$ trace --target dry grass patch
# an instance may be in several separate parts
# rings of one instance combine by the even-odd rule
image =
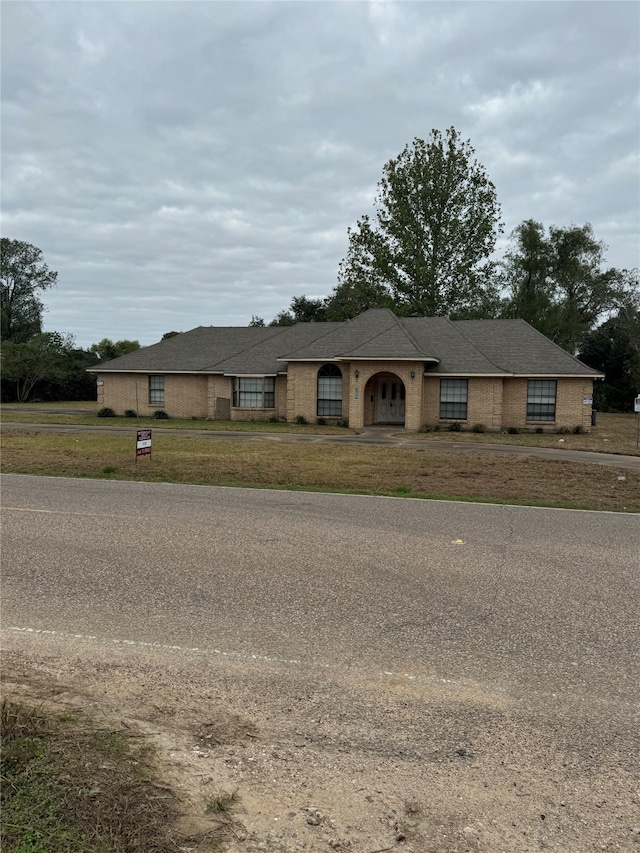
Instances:
[[[212,831],[186,836],[177,829],[181,813],[178,799],[169,787],[154,780],[152,766],[153,753],[146,739],[130,729],[108,729],[83,716],[58,715],[4,700],[1,707],[2,849],[8,853],[135,853],[173,853],[219,849],[216,842],[225,824],[225,820],[212,822]],[[229,801],[226,815],[234,805]]]
[[[3,433],[2,469],[7,472],[63,476],[173,482],[212,485],[281,488],[529,504],[618,511],[640,511],[640,472],[623,468],[541,459],[533,457],[449,452],[432,449],[357,445],[343,446],[289,442],[243,441],[162,435],[154,436],[152,458],[142,457],[136,465],[131,435],[82,433],[70,434],[9,431]]]
[[[561,434],[553,432],[540,434],[523,432],[519,434],[496,433],[450,432],[445,428],[439,431],[422,432],[411,435],[430,441],[449,441],[459,443],[512,445],[521,446],[557,448],[629,455],[640,455],[640,450],[637,446],[637,420],[634,414],[598,413],[597,424],[590,433],[576,434],[572,432]]]

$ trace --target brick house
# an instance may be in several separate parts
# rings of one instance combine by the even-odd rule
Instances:
[[[454,321],[441,317],[397,317],[388,309],[372,309],[350,321],[333,323],[301,323],[286,327],[200,327],[92,368],[97,375],[98,407],[108,406],[120,415],[130,408],[143,417],[163,408],[171,417],[234,420],[267,420],[274,418],[291,422],[302,416],[307,422],[347,422],[354,428],[383,423],[414,431],[425,425],[460,423],[463,429],[482,423],[489,432],[511,427],[552,430],[561,427],[590,429],[593,381],[604,376],[578,361],[522,320],[478,320]]]

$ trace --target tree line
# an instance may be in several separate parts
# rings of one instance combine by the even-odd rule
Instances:
[[[1,238],[0,243],[0,315],[2,342],[0,348],[2,375],[2,401],[27,401],[35,395],[41,400],[94,400],[96,396],[95,377],[85,371],[89,368],[140,348],[139,341],[122,340],[114,342],[106,338],[85,349],[76,347],[72,336],[64,333],[42,331],[42,318],[44,310],[41,293],[55,286],[57,282],[57,273],[49,269],[44,261],[41,250],[26,242]]]
[[[606,267],[604,244],[597,239],[590,224],[547,227],[531,218],[514,228],[502,259],[495,259],[495,247],[504,227],[495,188],[471,146],[452,126],[443,133],[434,129],[427,140],[416,139],[385,164],[371,213],[364,214],[348,232],[348,250],[338,269],[337,284],[327,297],[319,299],[298,295],[268,325],[291,325],[298,322],[346,321],[371,308],[389,308],[398,315],[447,316],[453,319],[522,318],[587,365],[606,373],[606,382],[595,384],[595,406],[604,410],[628,410],[640,387],[640,291],[638,271]],[[28,243],[2,238],[0,281],[2,336],[2,398],[26,400],[36,394],[42,399],[94,399],[95,381],[86,369],[139,348],[138,341],[103,339],[86,350],[76,349],[70,335],[42,332],[42,293],[56,284],[57,274],[46,267],[40,250]],[[265,326],[264,319],[254,315],[249,325]]]

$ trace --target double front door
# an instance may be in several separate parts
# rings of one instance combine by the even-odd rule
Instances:
[[[377,421],[383,423],[399,424],[405,422],[405,386],[399,379],[395,377],[381,379],[379,383],[378,390]]]

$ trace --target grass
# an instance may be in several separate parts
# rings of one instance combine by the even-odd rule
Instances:
[[[0,769],[2,784],[2,849],[4,853],[174,853],[181,850],[212,850],[216,840],[215,832],[186,837],[174,828],[179,817],[176,798],[165,785],[157,784],[152,777],[152,751],[145,739],[130,730],[112,730],[99,727],[88,717],[58,715],[4,700],[1,707],[1,740]],[[233,808],[233,801],[228,801],[227,812]]]
[[[142,457],[136,465],[132,435],[119,433],[60,433],[4,429],[3,434],[2,470],[6,472],[60,476],[172,482],[192,484],[388,495],[397,497],[449,499],[604,510],[640,512],[640,472],[624,468],[543,459],[534,457],[450,452],[429,447],[420,448],[287,442],[285,438],[277,442],[247,441],[179,435],[154,435],[152,457]]]
[[[597,413],[597,424],[590,433],[578,434],[571,432],[566,434],[548,433],[521,433],[517,434],[499,433],[450,432],[445,430],[436,432],[416,433],[415,437],[430,441],[478,444],[492,444],[558,448],[630,455],[640,455],[640,450],[637,446],[637,419],[633,413]]]
[[[123,416],[100,418],[93,414],[88,414],[89,409],[97,412],[97,404],[89,402],[77,403],[40,403],[12,404],[3,406],[4,420],[15,423],[81,425],[100,427],[104,429],[124,428],[128,430],[144,428],[217,431],[232,432],[258,432],[336,435],[354,434],[354,430],[333,425],[301,424],[261,421],[217,421],[195,418],[183,419],[173,418],[158,420],[151,417],[128,418]]]
[[[135,429],[144,428],[241,432],[340,435],[355,434],[356,430],[334,426],[310,424],[274,423],[262,421],[215,421],[199,419],[173,419],[159,421],[149,417],[132,419],[123,417],[99,418],[86,412],[97,411],[97,402],[86,401],[82,402],[66,402],[11,404],[3,407],[5,422],[98,426],[104,429],[117,428]],[[588,434],[525,433],[515,434],[465,431],[451,432],[445,429],[437,432],[399,433],[397,434],[428,441],[558,448],[640,456],[640,450],[637,446],[637,419],[632,413],[598,413],[596,427]]]

